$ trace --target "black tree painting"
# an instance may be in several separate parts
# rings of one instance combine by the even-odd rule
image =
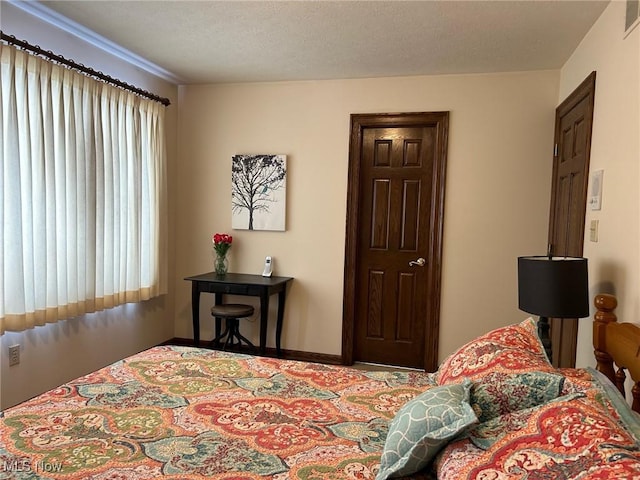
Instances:
[[[247,229],[284,230],[284,195],[286,172],[286,155],[233,155],[232,160],[232,224],[233,228]],[[258,215],[262,221],[255,222]]]

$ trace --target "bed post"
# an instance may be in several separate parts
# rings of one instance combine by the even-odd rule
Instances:
[[[596,369],[604,374],[616,385],[616,377],[613,366],[613,358],[607,353],[606,338],[606,326],[610,323],[617,322],[617,317],[613,312],[617,305],[617,300],[615,296],[607,294],[597,294],[594,300],[594,304],[597,310],[594,316],[593,331],[593,339],[594,353],[597,364]]]

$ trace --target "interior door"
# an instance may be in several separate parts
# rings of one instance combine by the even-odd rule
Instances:
[[[411,114],[352,115],[347,232],[347,252],[345,266],[345,303],[343,329],[343,356],[346,363],[360,361],[430,369],[436,369],[437,357],[445,161],[448,130],[448,112]]]
[[[555,256],[582,256],[584,243],[585,218],[589,176],[589,167],[596,72],[592,72],[582,83],[556,110],[554,158],[550,215],[549,238],[550,253]],[[564,367],[574,367],[575,363],[578,326],[578,319],[551,319],[552,358],[555,366]]]

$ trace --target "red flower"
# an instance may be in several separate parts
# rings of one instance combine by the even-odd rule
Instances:
[[[212,236],[212,241],[214,245],[214,249],[219,256],[225,256],[230,248],[233,240],[233,236],[223,233],[217,233]]]

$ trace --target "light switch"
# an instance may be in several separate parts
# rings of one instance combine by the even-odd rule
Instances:
[[[590,241],[593,242],[598,242],[598,228],[599,220],[591,220],[590,225]]]
[[[601,210],[602,196],[603,170],[599,170],[592,173],[591,180],[591,192],[589,202],[592,210]]]

